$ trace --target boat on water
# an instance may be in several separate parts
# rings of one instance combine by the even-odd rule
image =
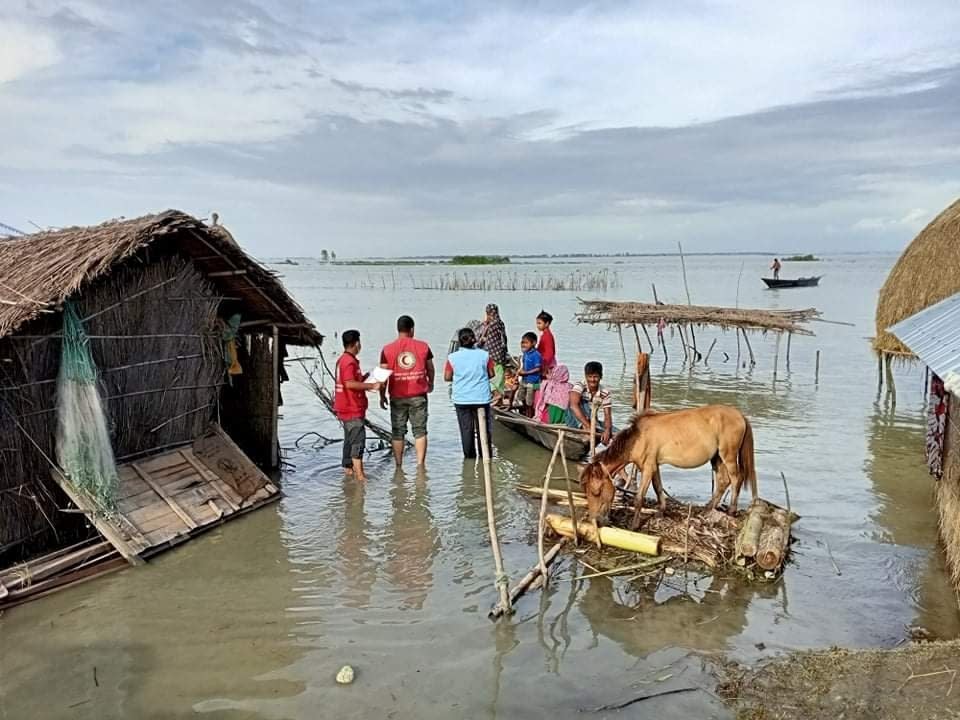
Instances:
[[[275,264],[280,265],[290,265],[295,266],[300,264],[296,261],[289,258],[279,261]]]
[[[793,288],[798,287],[810,287],[817,286],[822,276],[813,276],[809,277],[803,277],[794,279],[772,278],[761,278],[769,289]]]
[[[587,456],[590,448],[589,431],[561,425],[546,424],[524,416],[514,411],[493,407],[493,418],[505,427],[517,433],[551,451],[554,449],[560,431],[564,431],[564,452],[567,459],[575,461],[580,460]]]

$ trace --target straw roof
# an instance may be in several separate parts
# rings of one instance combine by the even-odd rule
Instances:
[[[914,357],[909,348],[888,332],[888,328],[906,318],[960,291],[960,200],[957,200],[939,215],[912,241],[892,269],[880,291],[876,314],[876,335],[873,348],[878,352]]]
[[[57,311],[65,300],[149,246],[187,256],[224,296],[236,298],[243,304],[245,320],[259,320],[279,326],[281,336],[289,343],[316,346],[322,342],[322,337],[275,275],[244,252],[229,236],[180,211],[169,211],[128,220],[114,220],[95,226],[48,231],[0,241],[0,338],[15,332],[24,324],[44,313]]]
[[[819,318],[821,313],[813,308],[801,310],[763,310],[687,305],[675,305],[578,299],[583,309],[574,316],[578,323],[617,325],[657,325],[662,318],[667,324],[706,325],[724,328],[736,328],[751,332],[784,332],[805,335],[814,335],[812,331],[800,325]]]

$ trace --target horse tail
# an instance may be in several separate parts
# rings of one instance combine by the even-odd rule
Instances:
[[[754,454],[754,441],[752,427],[748,419],[744,416],[745,428],[738,455],[738,464],[742,476],[749,481],[753,499],[758,498],[757,479]]]

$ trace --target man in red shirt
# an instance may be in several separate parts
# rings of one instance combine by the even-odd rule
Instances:
[[[543,371],[545,376],[549,375],[549,371],[556,365],[556,356],[555,339],[550,328],[554,316],[542,309],[536,318],[536,327],[541,333],[540,337],[537,343],[537,350],[541,353]]]
[[[367,374],[362,373],[357,356],[361,348],[359,330],[348,330],[341,333],[344,351],[337,361],[334,402],[334,410],[344,429],[344,441],[342,464],[345,474],[352,475],[358,480],[366,481],[363,464],[363,455],[365,447],[365,430],[364,419],[368,404],[365,392],[380,390],[381,382],[366,382]]]
[[[404,440],[409,422],[414,439],[418,467],[425,464],[427,448],[428,393],[432,392],[434,387],[435,371],[432,351],[427,343],[414,338],[414,321],[409,315],[402,315],[397,320],[398,339],[383,348],[380,360],[380,366],[392,372],[385,387],[381,386],[381,408],[387,409],[387,395],[389,391],[393,450],[397,467],[401,467],[404,447]]]

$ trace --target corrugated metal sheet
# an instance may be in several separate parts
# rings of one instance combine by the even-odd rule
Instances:
[[[960,372],[960,292],[893,325],[888,330],[916,354],[921,361],[942,378],[949,372]]]

